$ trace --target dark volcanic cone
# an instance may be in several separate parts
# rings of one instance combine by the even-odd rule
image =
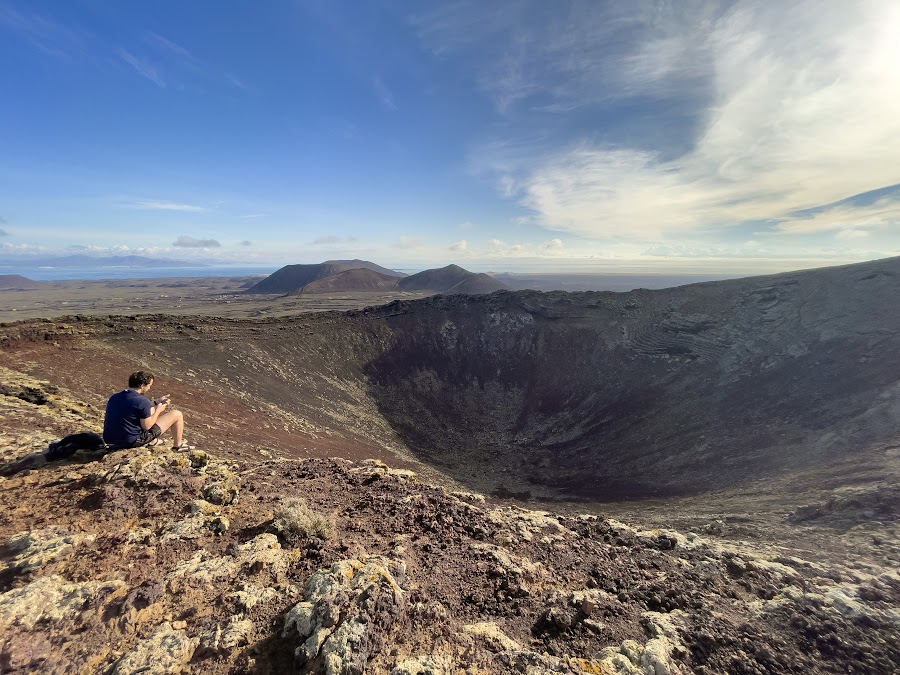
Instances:
[[[451,294],[481,294],[492,293],[499,290],[511,290],[508,286],[487,274],[479,273],[467,278],[451,287],[447,292]]]
[[[0,290],[29,290],[41,288],[42,284],[20,275],[0,275]]]
[[[296,292],[307,294],[315,293],[391,291],[396,289],[398,280],[397,276],[390,276],[368,269],[352,269],[311,282]]]
[[[407,274],[386,268],[371,262],[358,259],[350,260],[329,260],[322,263],[328,265],[337,265],[342,267],[347,270],[352,269],[366,269],[374,271],[387,276],[399,278],[408,276]]]
[[[357,260],[331,261],[319,264],[295,265],[287,265],[245,291],[249,294],[285,294],[297,292],[310,283],[350,270],[359,269],[365,269],[390,277],[403,276],[367,261]]]
[[[454,264],[441,268],[425,270],[407,277],[400,281],[398,286],[401,290],[412,291],[423,291],[446,292],[458,284],[476,275]]]

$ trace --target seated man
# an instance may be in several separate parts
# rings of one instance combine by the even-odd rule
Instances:
[[[128,388],[110,397],[107,405],[104,424],[103,439],[112,449],[134,448],[148,445],[153,446],[161,444],[160,435],[173,428],[174,443],[173,450],[190,448],[183,442],[183,433],[184,425],[183,414],[177,410],[167,410],[170,404],[168,395],[152,402],[145,394],[152,388],[154,380],[153,374],[145,371],[137,371],[129,377]]]

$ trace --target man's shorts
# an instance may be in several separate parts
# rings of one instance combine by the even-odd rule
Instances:
[[[158,424],[154,424],[149,430],[141,430],[141,435],[138,440],[134,441],[129,447],[134,448],[145,446],[161,436],[162,430]]]

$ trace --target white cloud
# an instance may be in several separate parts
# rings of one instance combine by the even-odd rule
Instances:
[[[868,231],[856,229],[848,229],[846,230],[840,230],[835,234],[835,238],[844,240],[853,239],[861,239],[869,237],[871,235]]]
[[[540,249],[547,251],[557,251],[563,248],[564,245],[561,239],[557,238],[548,241],[541,245]]]
[[[699,128],[688,151],[676,157],[642,147],[586,137],[559,152],[495,144],[479,149],[498,176],[500,195],[514,196],[535,212],[535,222],[549,228],[595,237],[622,237],[648,241],[686,233],[702,233],[749,221],[785,221],[779,232],[797,234],[812,231],[791,214],[900,182],[900,22],[900,5],[892,0],[868,0],[858,3],[773,3],[760,1],[738,3],[723,11],[711,11],[709,3],[692,3],[682,19],[662,22],[667,28],[657,30],[647,17],[634,14],[619,16],[619,24],[637,26],[643,42],[610,60],[622,66],[630,84],[619,93],[640,93],[661,99],[657,107],[665,107],[675,84],[702,80],[709,99],[705,107],[695,112]],[[600,55],[589,50],[584,33],[574,32],[567,40],[548,32],[555,58],[552,72],[568,83],[565,92],[550,82],[546,72],[534,72],[540,90],[563,104],[576,94],[570,85],[584,83],[587,71],[608,90],[617,79],[593,61]],[[844,224],[826,229],[853,229],[870,214],[848,207]],[[897,214],[883,217],[882,224],[900,225]],[[500,88],[499,98],[510,101],[516,97]],[[556,72],[569,60],[573,73]],[[520,97],[529,95],[524,85],[514,89]]]
[[[779,253],[777,249],[770,247],[761,247],[758,242],[752,241],[734,246],[721,246],[670,244],[658,244],[650,247],[643,251],[642,256],[662,258],[736,258],[745,259],[778,257]]]
[[[465,252],[469,251],[469,243],[465,240],[461,240],[456,242],[449,247],[449,250],[456,252]]]
[[[467,220],[461,223],[457,227],[460,229],[465,230],[469,230],[477,228],[477,225]]]
[[[774,233],[779,234],[812,234],[824,232],[873,230],[885,228],[900,222],[900,204],[896,199],[884,198],[870,205],[862,206],[854,206],[850,204],[843,204],[822,210],[812,214],[790,218],[778,223]]]
[[[197,213],[208,212],[209,208],[194,205],[164,201],[150,200],[134,201],[128,205],[133,208],[142,209],[187,212]]]
[[[153,255],[169,250],[162,247],[132,247],[124,244],[107,246],[87,245],[76,244],[68,247],[68,250],[84,252],[95,254],[112,255],[126,254],[145,255]]]

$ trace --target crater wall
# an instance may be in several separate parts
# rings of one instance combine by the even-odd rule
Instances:
[[[713,490],[821,464],[892,441],[898,433],[898,383],[900,379],[900,317],[891,307],[898,290],[897,261],[651,291],[625,293],[498,293],[487,297],[437,298],[380,309],[394,339],[363,368],[381,413],[418,456],[465,481],[514,494],[553,492],[593,499],[627,499]]]

